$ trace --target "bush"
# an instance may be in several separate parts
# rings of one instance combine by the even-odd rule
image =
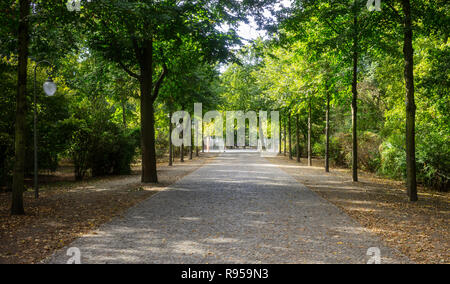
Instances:
[[[66,132],[64,128],[62,128],[61,122],[70,117],[68,106],[69,104],[69,99],[63,95],[57,95],[53,97],[46,97],[41,94],[38,98],[39,108],[37,120],[38,156],[38,164],[39,170],[47,170],[53,172],[58,169],[59,156],[65,152],[67,148],[66,141],[71,137],[71,132]],[[26,160],[26,173],[34,173],[34,153],[33,124],[33,111],[29,111],[27,118],[27,126],[26,155],[31,158]]]
[[[450,184],[450,163],[448,158],[450,155],[450,144],[449,137],[435,133],[430,133],[426,134],[422,133],[422,135],[417,135],[416,162],[417,180],[425,185],[430,186],[440,191],[448,191]],[[380,148],[381,154],[381,162],[380,173],[391,178],[402,179],[406,179],[406,163],[405,140],[404,136],[398,134],[390,137],[384,142]]]
[[[417,167],[417,179],[425,184],[434,188],[440,191],[447,192],[450,186],[450,135],[445,135],[445,131],[440,132],[424,130],[423,131],[419,128],[417,139],[416,157]]]
[[[345,157],[345,153],[344,148],[345,143],[341,140],[344,139],[342,134],[337,135],[339,136],[330,137],[329,152],[329,157],[331,162],[336,166],[347,167],[348,163]],[[320,142],[313,144],[312,149],[313,154],[321,157],[325,157],[326,137],[322,135]]]
[[[336,166],[349,167],[351,164],[351,154],[352,148],[351,143],[351,135],[343,133],[339,133],[339,134],[330,138],[330,144],[329,148],[330,154],[330,159]]]
[[[90,125],[84,120],[72,119],[65,121],[66,129],[72,129],[73,134],[69,142],[68,154],[72,159],[74,163],[76,180],[82,180],[90,169],[92,176],[117,175],[131,174],[131,164],[135,156],[137,148],[139,144],[139,130],[125,130],[110,121],[103,127],[103,131],[94,130],[95,125]]]
[[[371,132],[364,132],[358,136],[358,160],[359,168],[372,172],[374,172],[378,170],[380,166],[380,162],[381,158],[379,148],[381,141],[380,137],[376,134]],[[351,134],[339,133],[338,134],[330,138],[330,144],[329,148],[330,154],[330,160],[337,166],[346,167],[350,167],[352,163],[352,138]],[[325,137],[319,146],[316,144],[314,148],[318,153],[325,154]]]
[[[156,158],[159,159],[163,158],[168,152],[169,146],[169,140],[168,133],[163,131],[159,131],[157,134],[155,144],[156,142]]]
[[[79,120],[71,118],[67,120],[63,123],[65,129],[72,132],[71,140],[69,140],[67,152],[68,156],[71,157],[74,164],[75,172],[75,176],[76,180],[82,180],[86,175],[89,168],[89,160],[90,150],[92,143],[92,139],[91,141],[93,135],[91,129],[89,128],[84,120]]]
[[[297,145],[295,141],[293,141],[292,148],[292,156],[295,157],[297,156]],[[301,142],[299,145],[300,155],[302,155],[303,151],[303,146]],[[305,148],[306,150],[306,147]]]
[[[381,143],[381,139],[379,135],[372,132],[365,132],[359,137],[358,154],[358,161],[362,169],[372,172],[376,172],[380,168],[381,160],[381,155],[379,150]]]
[[[134,129],[128,130],[123,131],[118,137],[118,151],[114,160],[113,167],[113,175],[123,175],[131,173],[131,164],[136,156],[136,149],[140,147],[140,129]]]
[[[125,131],[115,126],[110,129],[110,131],[95,135],[93,138],[95,142],[92,146],[89,163],[92,170],[92,175],[95,176],[109,175],[111,174],[118,175],[131,174],[131,165],[136,153],[136,144],[134,132]]]

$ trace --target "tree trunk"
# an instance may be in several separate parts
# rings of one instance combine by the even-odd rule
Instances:
[[[189,156],[189,160],[192,160],[193,158],[193,141],[194,135],[192,135],[192,127],[191,128],[191,137],[190,141],[191,139],[190,143],[191,141],[189,148],[189,152],[190,152]],[[190,121],[191,125],[192,126],[192,121]]]
[[[296,153],[297,162],[300,162],[300,142],[299,125],[299,115],[297,112],[296,117]]]
[[[404,29],[404,48],[403,48],[405,63],[405,69],[404,73],[406,89],[406,152],[407,174],[407,191],[410,201],[417,201],[418,199],[417,193],[416,170],[415,147],[415,116],[416,108],[414,94],[414,74],[413,70],[414,66],[413,55],[414,52],[412,43],[413,35],[411,13],[411,6],[409,0],[402,0],[402,5],[405,16]]]
[[[171,136],[172,134],[172,112],[169,111],[169,166],[173,166],[173,148]]]
[[[353,52],[353,69],[352,92],[352,176],[354,182],[358,181],[358,160],[357,127],[357,100],[358,96],[357,85],[358,60],[358,14],[357,10],[358,8],[355,0],[354,15],[354,19]]]
[[[259,137],[261,144],[261,151],[264,151],[266,148],[265,141],[265,137],[264,135],[262,122],[258,111],[258,118],[257,116],[258,121]]]
[[[184,145],[182,142],[182,145],[180,147],[180,162],[184,163],[182,162],[184,162]],[[183,139],[183,134],[180,135],[182,136],[181,139]]]
[[[327,102],[326,103],[326,138],[325,157],[325,171],[328,172],[329,172],[329,154],[330,134],[330,126],[329,122],[330,108],[330,95],[327,87],[326,93],[327,91],[326,98]]]
[[[309,98],[309,103],[308,122],[308,166],[312,166],[312,148],[311,139],[312,131],[312,127],[311,122],[312,124],[311,117],[312,111],[311,98]]]
[[[140,81],[141,97],[141,136],[142,158],[142,183],[158,183],[157,173],[156,154],[155,145],[154,110],[152,93],[153,85],[153,44],[150,39],[143,50],[142,55],[142,59],[140,63],[141,75]]]
[[[175,163],[176,157],[176,153],[177,155],[176,150],[176,148],[172,146],[173,151],[172,158],[172,163]]]
[[[279,116],[279,154],[282,154],[282,123],[281,116]],[[281,115],[281,112],[280,113]]]
[[[288,122],[289,138],[289,159],[293,160],[292,149],[292,145],[291,128],[291,116],[289,112],[288,117]]]
[[[284,156],[286,156],[287,150],[287,135],[286,126],[286,122],[284,125]]]
[[[199,147],[197,141],[198,143],[199,127],[200,127],[198,121],[197,121],[195,129],[195,145],[196,157],[199,157]]]
[[[30,4],[30,0],[19,0],[20,10],[20,20],[18,34],[18,84],[16,102],[15,133],[15,160],[13,176],[12,198],[11,213],[13,215],[23,215],[24,213],[23,201],[24,183],[25,161],[25,124],[27,108],[27,72],[28,58],[29,36],[29,26]]]

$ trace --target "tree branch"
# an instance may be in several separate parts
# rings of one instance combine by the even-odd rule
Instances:
[[[388,7],[395,13],[399,20],[402,20],[403,18],[400,14],[395,8],[396,7],[391,6],[393,5],[387,1],[385,2]]]
[[[124,65],[122,61],[119,61],[119,64],[125,72],[129,74],[130,76],[135,78],[139,80],[140,80],[141,76],[136,73],[135,73],[129,69],[129,68]]]
[[[335,26],[330,22],[326,19],[324,18],[325,23],[335,32],[338,36],[342,34],[344,32],[339,32]],[[347,44],[348,43],[344,41],[344,43],[347,47],[347,48],[351,49],[351,47]]]
[[[159,93],[160,88],[164,79],[166,76],[168,71],[167,67],[165,63],[163,63],[163,70],[158,80],[155,84],[155,86],[153,90],[152,101],[154,102],[156,99]]]
[[[339,31],[336,26],[329,21],[325,18],[323,18],[327,25],[337,34],[342,34],[343,32],[344,31]]]

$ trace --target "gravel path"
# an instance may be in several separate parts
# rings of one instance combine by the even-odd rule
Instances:
[[[82,263],[284,263],[366,263],[369,258],[366,254],[369,247],[380,247],[382,263],[401,263],[409,261],[386,247],[375,237],[340,210],[299,183],[293,178],[255,153],[226,153],[220,155],[215,161],[203,167],[171,186],[169,190],[160,193],[132,208],[122,218],[118,218],[102,227],[98,231],[77,240],[70,246],[80,248]],[[69,259],[65,249],[58,252],[45,262],[51,263],[64,263]]]

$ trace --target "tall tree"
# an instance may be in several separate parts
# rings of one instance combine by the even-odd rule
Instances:
[[[286,128],[287,130],[286,126],[287,122],[285,118],[284,120],[285,120],[284,126],[283,124],[284,130],[284,136],[283,134],[284,142],[283,140],[284,144],[283,155],[286,156],[287,146],[287,132]],[[286,113],[285,111],[284,113]],[[284,115],[283,117],[285,117]]]
[[[291,133],[292,133],[291,129],[292,125],[291,120],[291,115],[290,111],[292,110],[289,110],[288,113],[288,125],[289,147],[289,159],[291,160],[293,159],[292,150],[292,137]]]
[[[414,93],[414,52],[412,43],[413,39],[413,32],[411,10],[411,5],[409,0],[402,0],[402,6],[404,14],[404,44],[403,48],[405,63],[405,69],[404,73],[406,90],[406,150],[407,176],[407,191],[410,201],[417,201],[418,199],[417,193],[416,172],[416,160],[415,153],[416,149],[415,140],[415,121],[416,107]]]
[[[359,13],[358,0],[354,0],[353,9],[353,26],[352,28],[353,32],[352,39],[353,37],[352,56],[353,61],[352,84],[352,143],[352,173],[353,181],[358,181],[358,140],[357,125],[358,87],[358,71],[359,49],[359,26],[358,19]]]
[[[410,0],[397,0],[399,1],[386,2],[387,12],[378,16],[387,24],[381,26],[384,30],[377,30],[380,32],[390,33],[399,23],[402,28],[401,36],[403,39],[404,78],[405,84],[406,127],[405,131],[406,135],[406,180],[407,194],[411,202],[418,200],[417,190],[416,157],[416,111],[414,73],[414,50],[413,46],[414,36],[413,32],[414,26],[414,21],[420,21],[422,33],[429,35],[429,33],[444,34],[445,40],[448,40],[448,3],[443,3],[446,1],[415,1],[413,7]],[[394,39],[393,43],[396,43]]]
[[[20,11],[19,15],[18,44],[18,82],[16,104],[15,135],[15,161],[13,179],[13,187],[11,213],[14,215],[24,214],[23,199],[24,184],[25,164],[25,141],[26,137],[25,128],[25,121],[27,110],[27,72],[29,48],[29,29],[30,1],[28,0],[19,0],[19,7]]]
[[[329,172],[330,170],[329,164],[330,154],[329,152],[330,148],[330,92],[328,86],[328,82],[326,82],[325,93],[326,91],[326,120],[325,139],[326,139],[325,146],[325,172]]]
[[[180,43],[189,43],[204,53],[204,60],[218,61],[229,58],[228,46],[236,42],[235,33],[232,29],[228,32],[222,32],[216,27],[227,22],[234,24],[243,17],[243,8],[247,8],[256,13],[270,1],[246,1],[242,8],[237,1],[220,1],[216,2],[204,1],[178,1],[174,0],[156,1],[139,1],[99,0],[85,3],[85,8],[81,12],[81,18],[85,21],[86,34],[90,47],[102,51],[104,56],[116,62],[132,77],[138,80],[140,85],[142,168],[142,182],[157,182],[156,166],[154,104],[165,77],[169,71],[167,67],[171,56],[175,56]]]
[[[296,0],[291,11],[291,16],[284,22],[283,27],[295,34],[294,38],[302,38],[308,42],[312,50],[319,51],[329,48],[334,49],[341,60],[351,66],[351,86],[352,98],[351,102],[352,114],[352,171],[353,181],[358,181],[358,125],[357,121],[358,113],[358,89],[359,61],[362,55],[362,51],[374,41],[374,37],[371,28],[375,23],[370,17],[369,12],[366,8],[367,1],[359,0],[348,1],[346,0],[324,1],[310,0]],[[312,26],[316,31],[312,30],[313,35],[308,34]]]
[[[297,112],[296,117],[296,154],[297,162],[300,162],[301,158],[300,151],[300,130],[299,119],[299,115]]]
[[[308,166],[312,166],[312,124],[312,106],[311,97],[309,97],[308,100],[308,139],[307,143],[308,153]]]
[[[74,19],[68,15],[65,3],[50,1],[4,1],[0,7],[0,50],[0,57],[17,57],[17,93],[16,97],[15,130],[15,153],[13,175],[13,188],[11,214],[24,214],[23,202],[24,180],[26,165],[26,118],[29,109],[27,105],[27,70],[30,60],[42,60],[44,53],[47,60],[57,61],[61,56],[74,47],[74,40],[75,34],[68,24]]]

